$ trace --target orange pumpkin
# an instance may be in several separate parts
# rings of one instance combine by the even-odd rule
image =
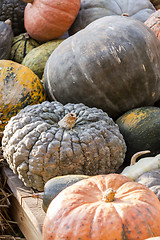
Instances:
[[[49,206],[44,220],[43,231],[43,240],[77,240],[79,239],[84,240],[119,240],[126,239],[143,240],[147,238],[160,235],[160,207],[159,200],[153,192],[143,185],[133,181],[126,177],[116,173],[112,173],[107,175],[98,175],[80,181],[68,187],[58,194],[52,201]]]
[[[32,38],[37,40],[46,42],[46,41],[55,39],[62,36],[70,27],[74,21],[79,11],[81,1],[79,0],[62,0],[64,1],[58,0],[25,0],[23,1],[28,2],[27,6],[25,7],[24,16],[24,25],[28,33]]]
[[[160,9],[151,14],[149,18],[144,22],[145,25],[152,29],[152,30],[158,38],[160,41]]]

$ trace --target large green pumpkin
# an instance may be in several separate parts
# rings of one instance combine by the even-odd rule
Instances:
[[[152,4],[149,0],[100,0],[102,1],[96,0],[81,0],[81,6],[78,14],[74,22],[69,30],[69,34],[71,35],[86,27],[87,25],[97,19],[101,18],[105,16],[116,15],[120,15],[127,14],[129,17],[140,20],[140,21],[145,22],[148,18],[155,10],[154,6]]]
[[[81,102],[91,107],[95,106],[102,109],[108,113],[111,117],[116,118],[126,111],[132,108],[147,105],[152,105],[160,98],[160,45],[158,40],[154,33],[140,21],[123,16],[107,16],[93,22],[84,29],[78,32],[72,36],[64,40],[54,51],[49,57],[44,70],[44,88],[50,100],[56,99],[64,104],[68,102],[73,102],[77,103]]]
[[[152,152],[147,156],[154,156],[160,153],[160,108],[156,107],[149,106],[147,107],[136,108],[127,112],[117,119],[116,123],[118,124],[120,131],[122,134],[125,140],[127,146],[127,150],[125,159],[125,163],[130,163],[130,160],[133,154],[140,151],[145,150],[149,150]]]

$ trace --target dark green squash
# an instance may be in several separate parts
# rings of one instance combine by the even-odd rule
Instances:
[[[116,123],[118,124],[120,131],[122,134],[125,140],[127,146],[127,150],[125,159],[124,163],[129,164],[130,164],[130,160],[133,154],[140,151],[146,150],[146,149],[151,151],[151,153],[147,155],[150,156],[154,156],[160,153],[160,108],[156,107],[148,106],[149,107],[144,107],[133,109],[127,112],[117,119]]]
[[[46,93],[50,100],[56,99],[64,104],[68,102],[72,102],[77,103],[81,102],[91,107],[95,106],[102,109],[107,112],[110,117],[117,118],[123,113],[132,108],[147,105],[153,105],[159,99],[160,95],[160,45],[158,40],[152,30],[147,27],[140,21],[123,16],[107,16],[94,21],[85,28],[72,36],[64,40],[53,52],[48,59],[44,71],[44,86]]]
[[[10,58],[11,51],[11,47],[13,39],[13,32],[10,24],[10,20],[8,20],[4,22],[2,21],[0,21],[0,37],[1,35],[0,40],[0,60],[5,59],[6,59],[6,60]]]
[[[151,2],[148,0],[118,0],[100,0],[102,1],[96,0],[81,0],[81,6],[78,14],[74,22],[70,28],[69,30],[69,34],[71,35],[86,27],[89,24],[95,20],[101,18],[105,16],[116,15],[123,15],[123,14],[127,15],[132,18],[137,19],[143,22],[147,20],[150,15],[155,11],[155,9]]]
[[[22,33],[19,35],[14,37],[12,44],[11,53],[10,59],[19,63],[22,63],[23,60],[26,55],[33,49],[39,46],[40,44],[39,42],[31,38],[28,33]]]
[[[89,177],[90,176],[84,175],[64,175],[66,176],[61,176],[53,178],[47,181],[44,186],[44,191],[42,195],[43,202],[42,206],[44,211],[46,212],[48,207],[50,203],[62,190],[71,185],[83,179],[85,179]],[[39,195],[38,193],[37,195]]]
[[[21,33],[25,32],[24,23],[24,11],[26,4],[26,3],[21,0],[1,0],[0,3],[0,21],[7,21],[5,20],[10,19],[12,23],[12,26],[13,32],[15,36],[20,34]]]

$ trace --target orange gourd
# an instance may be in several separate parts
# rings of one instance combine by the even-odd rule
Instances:
[[[28,2],[24,12],[24,24],[25,28],[30,36],[34,39],[45,42],[49,40],[57,39],[57,38],[62,36],[70,27],[74,21],[79,11],[81,1],[79,0],[62,0],[64,1],[58,0],[25,0],[23,1]]]
[[[158,38],[160,41],[160,10],[155,11],[157,12],[152,13],[148,19],[144,22],[145,25],[152,29],[152,30]]]
[[[143,185],[133,181],[126,177],[116,173],[112,173],[107,175],[98,175],[80,181],[63,190],[51,202],[46,213],[43,226],[43,240],[76,240],[80,239],[83,240],[125,240],[129,239],[140,240],[151,237],[160,235],[160,207],[159,200],[153,192]]]

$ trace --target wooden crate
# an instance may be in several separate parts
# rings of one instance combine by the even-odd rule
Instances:
[[[29,188],[25,187],[22,181],[18,179],[17,175],[14,174],[8,167],[4,167],[3,170],[3,176],[7,178],[7,182],[13,194],[14,195],[10,198],[11,206],[11,214],[14,220],[16,221],[26,240],[42,240],[42,228],[45,215],[45,213],[42,208],[42,199],[36,199],[31,197],[33,192],[31,188]]]

